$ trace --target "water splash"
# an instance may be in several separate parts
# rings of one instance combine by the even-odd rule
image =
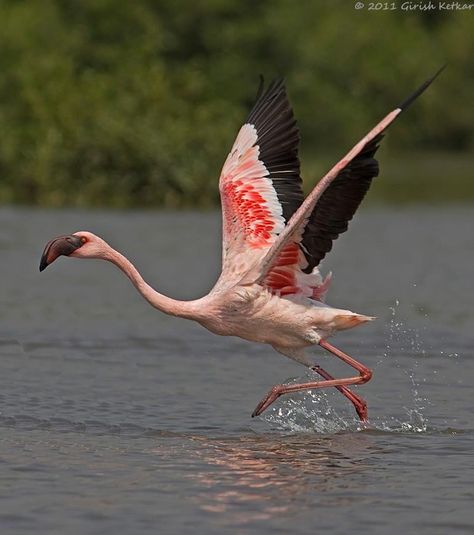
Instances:
[[[395,419],[389,430],[420,433],[426,432],[429,424],[426,414],[426,407],[431,404],[428,398],[421,395],[421,386],[425,379],[418,379],[419,357],[424,358],[427,353],[424,342],[420,333],[419,329],[408,327],[398,317],[400,302],[397,298],[394,305],[390,307],[391,317],[388,327],[388,342],[384,355],[385,359],[394,360],[396,367],[402,370],[409,380],[409,390],[403,407],[406,417]],[[413,357],[410,361],[411,367],[406,369],[406,360],[403,365],[398,361],[398,355],[408,355]],[[386,430],[386,422],[381,422],[382,429]]]
[[[404,407],[406,414],[400,418],[387,416],[369,418],[369,422],[365,423],[361,422],[356,416],[352,417],[330,405],[326,395],[310,391],[304,394],[300,394],[298,398],[286,399],[276,406],[270,409],[262,416],[263,420],[279,431],[298,433],[334,434],[344,432],[378,431],[396,433],[423,433],[436,431],[436,429],[428,426],[428,420],[420,409]]]
[[[389,307],[391,315],[385,338],[387,342],[384,350],[373,368],[381,368],[389,363],[397,368],[402,376],[397,394],[402,401],[403,414],[394,416],[389,415],[371,416],[368,425],[360,422],[349,405],[346,411],[336,410],[330,390],[317,390],[283,397],[262,416],[263,420],[279,430],[294,432],[314,432],[326,434],[372,430],[386,432],[409,433],[424,433],[436,430],[430,424],[426,411],[433,403],[421,392],[425,377],[419,378],[418,370],[420,363],[427,353],[423,338],[418,329],[406,327],[403,321],[398,318],[400,302],[397,298],[393,306]],[[286,383],[304,382],[314,380],[314,374],[308,372],[305,377],[289,379]],[[387,398],[378,400],[369,399],[369,406],[383,407]],[[410,356],[407,370],[407,361],[406,356]],[[408,380],[404,380],[404,375]]]
[[[262,419],[276,429],[288,432],[314,432],[322,434],[332,434],[347,431],[359,431],[365,428],[365,424],[359,421],[356,416],[352,417],[348,414],[352,407],[345,413],[339,411],[332,401],[332,391],[326,390],[312,390],[283,397],[263,414]],[[304,376],[286,380],[284,384],[292,384],[312,381],[320,377],[309,369]]]
[[[338,413],[337,410],[330,406],[324,395],[317,394],[313,391],[309,391],[295,399],[284,400],[279,406],[269,410],[263,415],[263,419],[268,423],[280,430],[298,433],[305,432],[313,432],[321,434],[332,434],[347,431],[358,431],[364,428],[364,425],[354,419],[351,419]]]

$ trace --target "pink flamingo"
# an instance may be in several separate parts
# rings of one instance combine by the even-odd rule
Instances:
[[[275,80],[264,92],[262,80],[255,103],[224,164],[219,182],[223,219],[223,258],[221,275],[210,293],[202,298],[190,301],[174,300],[156,291],[145,281],[131,262],[99,237],[89,232],[82,231],[52,239],[45,247],[40,264],[40,272],[61,255],[79,258],[103,259],[113,263],[124,272],[143,297],[154,307],[168,314],[194,320],[215,334],[237,336],[252,341],[270,344],[277,351],[314,370],[323,380],[288,385],[282,384],[274,386],[255,408],[252,416],[258,416],[283,394],[325,387],[335,387],[352,402],[361,421],[367,421],[367,402],[347,387],[365,383],[373,377],[371,370],[327,341],[335,332],[357,326],[375,318],[325,305],[325,295],[330,282],[330,274],[323,280],[318,269],[319,263],[331,249],[333,241],[348,228],[348,224],[378,172],[378,163],[374,157],[385,130],[403,110],[421,94],[440,73],[442,69],[385,117],[326,174],[304,200],[298,155],[299,134],[283,81]],[[312,361],[305,349],[316,343],[355,369],[357,373],[350,377],[337,379]]]

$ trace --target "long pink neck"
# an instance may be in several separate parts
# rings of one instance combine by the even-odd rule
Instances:
[[[154,307],[170,315],[183,317],[191,319],[198,319],[198,301],[185,301],[175,300],[164,295],[156,291],[148,284],[145,281],[133,264],[123,255],[109,246],[106,254],[105,259],[111,262],[124,272],[143,297]]]

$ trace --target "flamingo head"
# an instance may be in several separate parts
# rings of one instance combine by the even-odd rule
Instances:
[[[43,252],[40,263],[39,270],[42,271],[60,256],[66,256],[80,258],[106,258],[109,247],[106,242],[94,234],[86,231],[80,231],[73,234],[60,236],[49,241],[46,245]]]

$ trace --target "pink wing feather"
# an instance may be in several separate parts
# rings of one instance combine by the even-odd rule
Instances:
[[[246,122],[242,127],[224,164],[219,183],[223,217],[223,269],[216,288],[238,283],[246,272],[257,266],[284,230],[287,222],[303,201],[298,155],[299,134],[282,80],[272,82],[265,93],[260,94]],[[280,252],[277,260],[265,279],[264,285],[279,296],[301,293],[314,298],[322,298],[328,282],[324,284],[317,270],[307,275],[301,270],[309,265],[300,247],[301,235],[298,235]]]
[[[228,256],[240,252],[246,248],[255,249],[266,249],[274,242],[274,238],[280,234],[285,225],[281,206],[265,165],[259,158],[260,153],[255,125],[245,124],[241,129],[230,153],[223,167],[220,179],[220,188],[223,216],[223,247],[224,261]]]

